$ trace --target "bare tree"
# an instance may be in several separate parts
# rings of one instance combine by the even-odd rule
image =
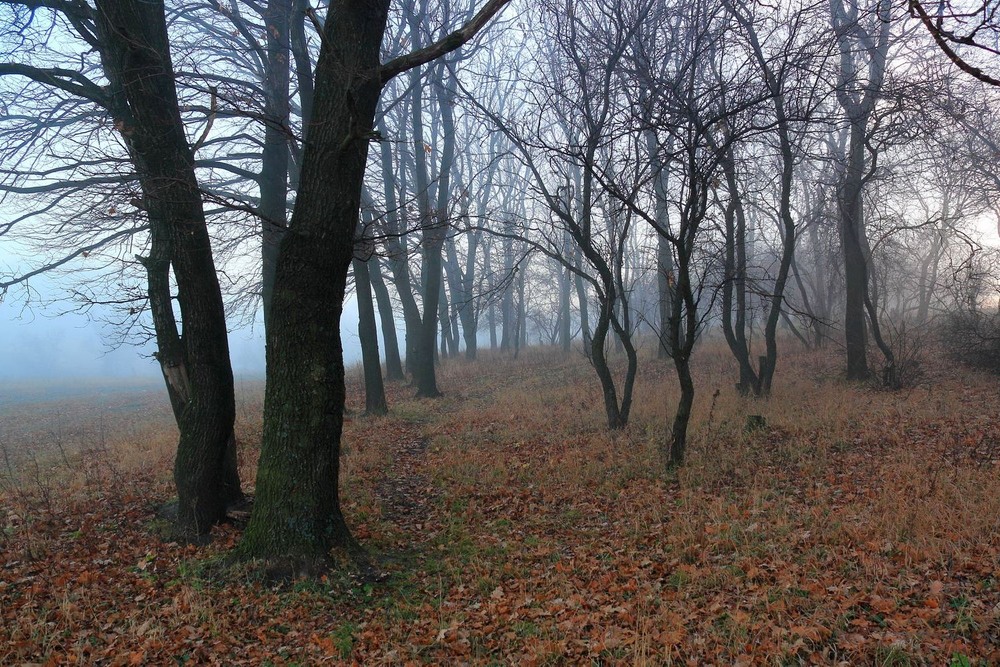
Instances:
[[[81,2],[47,3],[44,12],[55,27],[64,23],[73,27],[75,39],[96,50],[100,63],[84,71],[62,67],[39,67],[17,62],[0,63],[0,75],[25,77],[38,84],[88,101],[108,113],[135,169],[139,189],[135,201],[148,220],[150,238],[148,255],[139,259],[147,273],[149,299],[161,367],[180,432],[174,475],[179,497],[178,526],[185,534],[201,536],[225,516],[227,505],[241,499],[232,426],[236,415],[223,300],[214,264],[192,152],[180,114],[162,2],[139,3],[122,0],[99,0],[93,7]],[[29,29],[35,20],[45,20],[31,3],[5,3],[15,14],[14,29]],[[171,280],[176,282],[182,334],[172,305]],[[95,83],[89,76],[101,74],[108,84]]]
[[[339,454],[343,422],[344,370],[339,325],[360,208],[362,187],[379,98],[386,83],[396,76],[453,51],[472,38],[505,6],[507,0],[490,0],[465,26],[424,47],[384,63],[380,62],[380,48],[386,28],[389,0],[366,3],[332,2],[323,30],[323,46],[316,68],[314,105],[294,212],[279,253],[271,325],[268,329],[267,387],[265,401],[264,430],[254,510],[239,549],[246,556],[283,560],[292,564],[325,559],[331,547],[354,544],[340,509],[338,486]]]
[[[840,221],[840,237],[844,263],[845,290],[845,316],[844,320],[848,379],[861,380],[868,378],[866,319],[866,301],[869,297],[869,264],[870,250],[864,218],[863,188],[873,174],[867,143],[869,128],[885,77],[891,30],[890,0],[876,0],[869,6],[863,6],[859,0],[832,0],[830,20],[838,41],[840,52],[840,66],[838,74],[837,100],[844,113],[847,134],[845,143],[831,146],[842,169],[837,193]]]

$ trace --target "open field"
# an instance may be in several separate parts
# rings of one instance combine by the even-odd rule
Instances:
[[[1000,663],[1000,404],[995,377],[928,364],[926,383],[907,392],[887,393],[849,385],[839,380],[839,359],[825,353],[787,352],[779,362],[774,395],[767,403],[737,397],[729,352],[712,342],[695,356],[698,389],[689,464],[678,473],[664,474],[657,452],[676,398],[671,366],[651,359],[642,362],[631,426],[618,434],[604,429],[597,379],[583,357],[529,349],[517,360],[486,354],[480,362],[449,361],[442,370],[443,400],[415,400],[405,385],[389,386],[390,416],[381,419],[357,415],[364,398],[356,379],[351,384],[342,498],[349,522],[378,565],[375,573],[349,565],[322,578],[279,587],[264,584],[253,569],[227,570],[220,565],[241,534],[238,524],[217,528],[212,545],[200,548],[159,540],[156,507],[170,498],[170,467],[175,434],[169,416],[142,400],[101,433],[102,446],[44,458],[14,481],[0,473],[0,664],[312,664],[985,665]],[[245,484],[252,485],[262,386],[246,383],[240,389],[239,428]],[[765,415],[767,429],[745,433],[747,414]],[[91,414],[82,408],[64,412],[82,419]]]

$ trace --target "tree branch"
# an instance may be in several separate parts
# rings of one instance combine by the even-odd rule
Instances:
[[[102,88],[79,72],[60,68],[52,68],[42,69],[18,63],[0,63],[0,76],[7,75],[20,75],[31,79],[39,83],[57,88],[75,95],[89,100],[104,108],[108,107],[110,101]]]
[[[81,256],[86,257],[92,252],[118,240],[149,230],[149,225],[140,226],[121,230],[88,245],[77,248],[70,253],[59,259],[20,275],[14,276],[6,280],[0,280],[0,301],[10,287],[23,283],[36,276],[59,267]]]
[[[1000,87],[1000,80],[987,74],[982,70],[970,64],[961,57],[949,44],[938,25],[934,22],[921,4],[919,0],[910,0],[910,8],[920,19],[932,36],[938,46],[957,67],[981,81],[995,87]]]
[[[425,64],[454,51],[472,39],[497,14],[508,4],[511,0],[489,0],[482,9],[468,22],[464,26],[441,39],[426,47],[393,59],[381,66],[379,70],[380,79],[383,85],[396,76],[402,73]]]

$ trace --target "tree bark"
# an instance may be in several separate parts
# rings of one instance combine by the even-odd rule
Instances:
[[[150,299],[160,352],[160,361],[180,433],[173,475],[179,496],[178,526],[184,534],[203,536],[225,516],[227,505],[242,499],[237,472],[233,431],[235,416],[234,390],[223,302],[194,167],[194,159],[181,122],[162,2],[99,0],[97,4],[97,29],[104,46],[102,60],[113,102],[111,111],[136,166],[151,230],[150,256],[145,262],[150,280]],[[169,296],[169,271],[172,267],[184,336],[179,335]]]
[[[358,332],[362,351],[366,401],[366,413],[372,415],[383,415],[388,412],[382,376],[373,299],[371,285],[371,279],[368,262],[355,257],[352,261],[359,312]]]
[[[461,46],[506,4],[506,0],[490,0],[464,27],[428,47],[381,65],[379,55],[388,17],[389,0],[333,0],[323,30],[316,79],[313,117],[308,132],[297,202],[278,258],[271,327],[267,331],[267,382],[264,411],[264,436],[259,464],[255,507],[239,549],[244,557],[278,560],[295,569],[328,560],[330,548],[355,545],[340,508],[338,478],[345,392],[340,325],[348,271],[353,253],[369,144],[381,89],[392,76],[427,62]]]
[[[373,257],[374,264],[370,263],[369,268],[371,283],[376,299],[385,347],[386,369],[386,380],[394,381],[403,380],[405,376],[399,351],[398,339],[392,305],[388,290],[381,272],[381,263]]]
[[[352,257],[370,136],[381,88],[379,53],[387,18],[389,0],[361,4],[338,0],[331,4],[324,28],[321,53],[317,64],[313,119],[309,127],[296,206],[278,257],[271,326],[267,329],[267,378],[263,444],[259,463],[255,507],[239,549],[247,557],[289,560],[292,568],[326,558],[331,547],[354,545],[340,508],[338,488],[339,462],[345,392],[340,324],[348,270]]]

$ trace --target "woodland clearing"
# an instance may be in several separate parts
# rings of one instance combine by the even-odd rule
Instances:
[[[741,398],[733,387],[735,368],[723,343],[706,342],[695,356],[697,399],[688,462],[677,473],[664,473],[659,451],[677,395],[670,363],[643,358],[631,424],[619,433],[605,429],[598,385],[583,355],[528,348],[516,360],[485,351],[478,362],[446,360],[441,369],[442,399],[413,399],[410,386],[388,385],[389,416],[364,417],[360,372],[349,374],[342,498],[348,522],[376,565],[370,570],[347,562],[323,576],[270,585],[252,568],[221,567],[241,533],[240,521],[215,529],[208,547],[165,542],[158,535],[157,507],[170,499],[174,432],[165,406],[117,410],[82,453],[45,450],[0,474],[0,664],[296,664],[981,665],[1000,663],[1000,410],[995,377],[926,359],[924,382],[909,391],[885,392],[843,382],[834,352],[784,352],[769,401]],[[238,424],[243,480],[253,480],[263,387],[249,382],[240,387]],[[746,432],[747,415],[763,415],[767,427]],[[7,424],[4,446],[10,448],[17,436]],[[29,437],[45,439],[45,429],[34,428]]]

